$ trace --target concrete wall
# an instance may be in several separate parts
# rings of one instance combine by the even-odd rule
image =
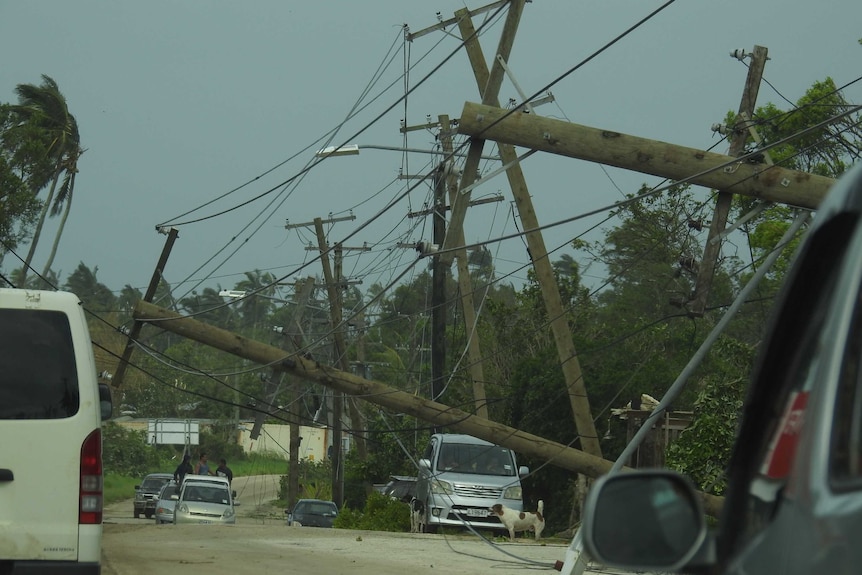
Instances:
[[[253,422],[242,426],[238,442],[242,447],[245,453],[267,453],[279,456],[287,460],[289,456],[290,432],[290,425],[277,425],[267,424],[263,426],[261,433],[257,440],[251,441],[250,434]],[[300,433],[301,439],[299,454],[299,458],[317,462],[324,460],[327,452],[328,430],[323,428],[300,426]]]

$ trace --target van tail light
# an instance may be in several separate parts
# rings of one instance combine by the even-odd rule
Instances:
[[[79,501],[79,524],[101,524],[103,513],[103,477],[101,431],[96,428],[86,439],[81,447]]]

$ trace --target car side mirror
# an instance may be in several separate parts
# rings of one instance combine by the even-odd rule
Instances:
[[[423,458],[418,460],[419,467],[428,470],[432,469],[431,468],[431,464],[429,459],[428,459]]]
[[[706,527],[700,498],[689,480],[680,474],[665,470],[642,470],[604,476],[595,482],[588,495],[585,503],[582,529],[586,550],[595,560],[603,564],[639,571],[676,571],[682,569],[698,554],[706,539]]]
[[[170,499],[175,501],[179,499],[179,495],[177,494],[172,494],[171,496],[170,494]]]
[[[523,478],[529,475],[530,471],[528,466],[520,466],[519,469],[519,477]]]

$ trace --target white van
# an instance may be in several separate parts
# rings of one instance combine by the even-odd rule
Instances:
[[[517,467],[514,451],[465,434],[433,434],[419,464],[416,486],[420,531],[432,533],[442,526],[463,527],[469,525],[474,528],[505,530],[497,515],[492,513],[491,509],[496,503],[520,512],[523,508],[521,478],[529,474],[527,466]]]
[[[111,401],[107,386],[98,384],[91,339],[81,303],[72,293],[0,288],[0,452],[0,572],[100,573],[103,495],[101,421],[111,416]]]

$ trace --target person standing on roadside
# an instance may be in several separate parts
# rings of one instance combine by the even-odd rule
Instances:
[[[178,465],[173,474],[175,483],[181,484],[185,475],[193,472],[194,470],[190,461],[190,454],[184,454],[182,462]]]
[[[233,477],[233,471],[228,467],[224,458],[219,459],[219,464],[215,471],[215,475],[226,478],[231,485]]]
[[[208,463],[208,457],[205,452],[201,452],[200,456],[199,461],[194,471],[196,475],[214,475],[210,470]]]

